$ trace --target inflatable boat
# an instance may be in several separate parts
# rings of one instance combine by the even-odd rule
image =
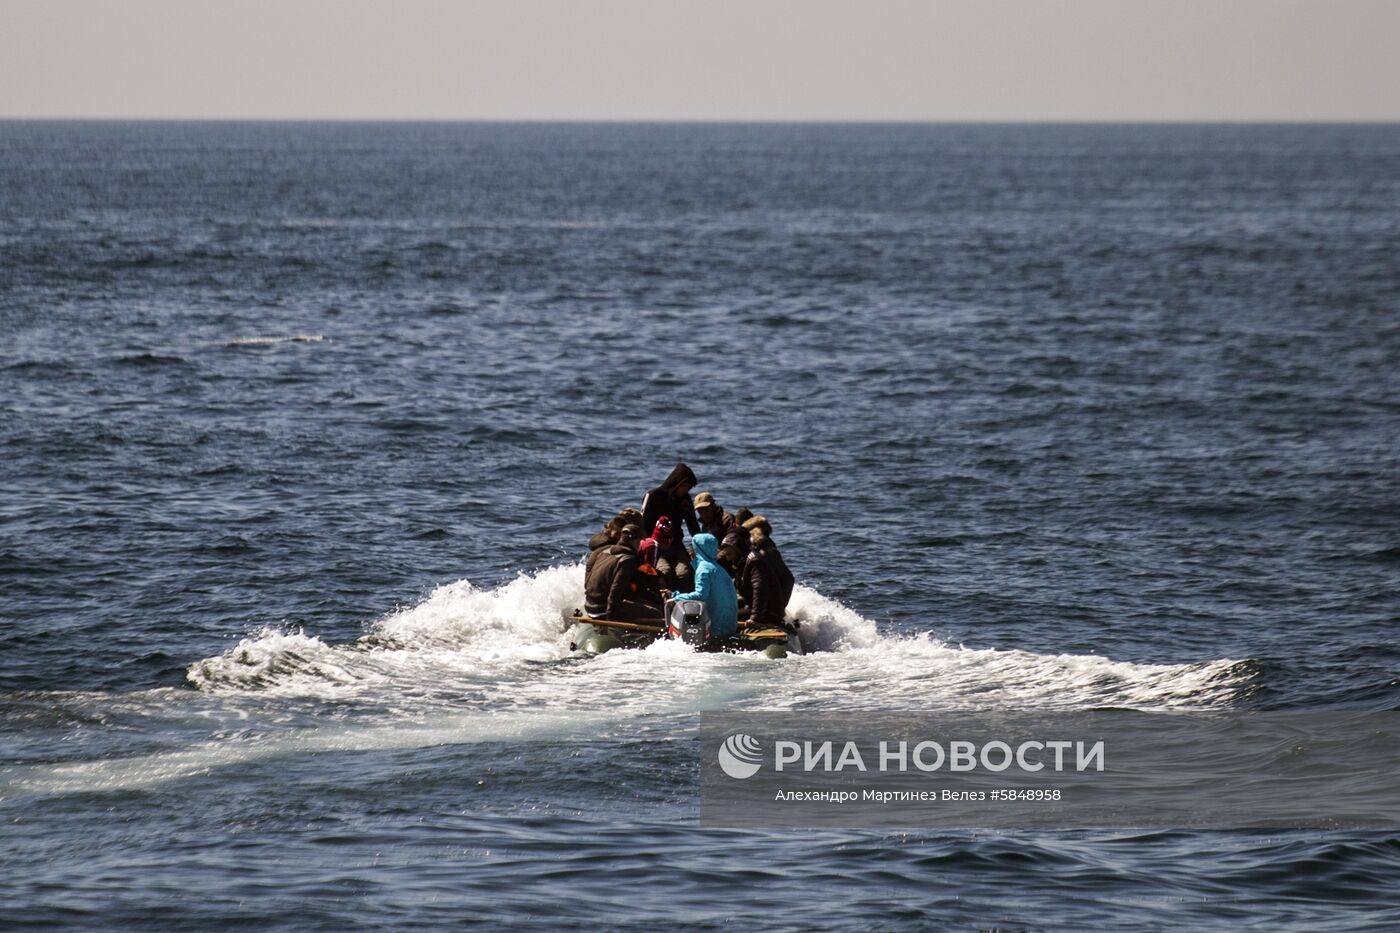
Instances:
[[[698,651],[717,652],[756,652],[774,660],[804,653],[796,632],[781,627],[740,625],[737,635],[723,638],[711,636],[703,602],[687,601],[667,602],[665,619],[654,622],[626,622],[593,617],[578,609],[564,618],[565,626],[572,628],[571,650],[596,655],[616,648],[644,648],[660,638],[682,641]]]

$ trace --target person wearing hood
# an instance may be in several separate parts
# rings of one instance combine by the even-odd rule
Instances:
[[[669,518],[674,529],[679,532],[683,525],[692,536],[701,531],[690,497],[690,492],[697,483],[696,475],[685,463],[678,463],[661,485],[648,491],[643,499],[641,527],[654,529],[657,519],[664,515]]]
[[[671,598],[676,601],[697,600],[704,603],[709,617],[711,637],[726,638],[737,635],[738,605],[736,591],[730,576],[717,562],[718,543],[713,535],[705,533],[693,535],[692,542],[695,552],[695,583],[693,592],[676,594]]]
[[[764,516],[754,516],[743,524],[750,534],[751,547],[740,576],[738,590],[748,610],[749,624],[759,626],[787,627],[785,621],[786,609],[796,583],[771,536],[770,525]]]
[[[585,610],[589,616],[617,621],[656,620],[661,614],[661,607],[649,604],[638,598],[638,557],[636,548],[642,532],[638,526],[630,524],[620,530],[617,543],[598,550],[602,552],[596,558],[590,554],[585,579]]]
[[[642,503],[642,528],[655,528],[657,521],[664,516],[669,519],[673,530],[673,540],[659,556],[656,568],[666,578],[679,587],[691,585],[692,569],[682,539],[682,527],[693,536],[701,530],[689,495],[697,482],[694,472],[684,463],[678,463],[661,485],[647,492]]]

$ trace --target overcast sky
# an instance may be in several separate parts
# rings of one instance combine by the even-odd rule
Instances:
[[[0,117],[79,117],[785,120],[1400,120],[1400,0],[512,0],[0,0]]]

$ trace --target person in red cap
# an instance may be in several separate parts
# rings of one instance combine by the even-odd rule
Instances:
[[[675,581],[665,578],[657,564],[665,565],[664,556],[674,536],[674,531],[669,517],[662,516],[657,521],[651,536],[642,540],[638,546],[638,587],[639,597],[642,601],[659,605],[668,597]]]
[[[644,563],[655,567],[660,557],[669,550],[673,538],[674,530],[670,519],[662,515],[656,522],[651,536],[643,539],[638,548],[639,559]]]
[[[663,516],[657,519],[652,535],[642,541],[638,548],[639,558],[643,566],[652,567],[663,596],[683,582],[679,571],[683,568],[688,577],[689,567],[676,560],[674,555],[678,549],[683,557],[686,553],[679,548],[674,526],[669,517]]]

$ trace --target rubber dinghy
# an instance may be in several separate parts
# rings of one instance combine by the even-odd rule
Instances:
[[[721,652],[756,652],[774,660],[805,652],[795,631],[769,626],[741,626],[737,634],[727,638],[711,637],[708,617],[703,603],[697,600],[667,602],[665,623],[626,622],[591,617],[579,608],[564,617],[565,625],[576,628],[571,643],[571,650],[597,655],[618,648],[643,648],[660,639],[679,640],[700,651]]]

